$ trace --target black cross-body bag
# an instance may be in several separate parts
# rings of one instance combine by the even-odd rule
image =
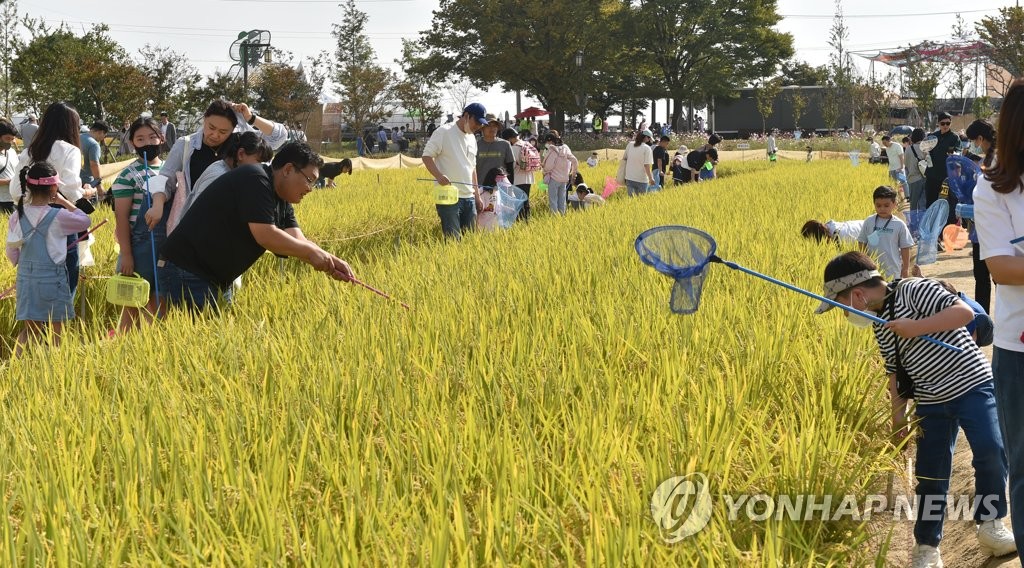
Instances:
[[[896,380],[897,394],[902,398],[907,399],[914,398],[915,393],[913,380],[902,364],[900,349],[901,340],[894,332],[895,352]],[[887,318],[891,322],[895,317],[895,292],[900,280],[895,280],[890,288],[891,292],[885,302],[886,306]]]

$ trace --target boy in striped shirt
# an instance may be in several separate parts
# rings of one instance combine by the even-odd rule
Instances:
[[[1013,537],[1000,520],[1007,515],[1007,461],[996,411],[991,366],[964,327],[973,320],[974,311],[935,280],[914,278],[887,284],[870,257],[861,252],[849,252],[836,257],[824,268],[825,297],[890,321],[883,325],[844,311],[848,322],[858,327],[873,327],[889,379],[893,426],[899,441],[909,433],[906,414],[908,398],[915,398],[919,432],[916,455],[917,496],[913,566],[942,567],[939,548],[958,428],[962,427],[972,449],[976,494],[973,510],[981,550],[999,557],[1016,551]],[[913,392],[908,394],[896,385],[898,365],[912,380]],[[959,348],[958,352],[918,339],[924,334]],[[815,313],[822,313],[833,307],[823,302]]]

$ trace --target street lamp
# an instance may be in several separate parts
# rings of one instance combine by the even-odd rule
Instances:
[[[585,113],[586,96],[582,91],[582,81],[577,81],[578,90],[576,96],[576,102],[580,115],[580,125],[581,131]],[[583,54],[583,50],[578,50],[575,55],[575,64],[577,71],[577,75],[581,76],[582,72]]]

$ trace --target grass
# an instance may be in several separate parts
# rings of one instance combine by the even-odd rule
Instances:
[[[443,243],[421,171],[359,172],[307,197],[297,210],[305,233],[353,263],[358,276],[414,306],[410,312],[354,286],[333,283],[303,264],[264,257],[247,276],[236,304],[220,317],[173,314],[159,325],[112,341],[98,339],[117,316],[102,300],[103,279],[85,281],[86,314],[59,349],[37,349],[27,358],[3,362],[0,490],[7,513],[0,521],[0,552],[10,565],[506,565],[851,565],[874,561],[869,525],[851,522],[730,522],[719,506],[706,529],[674,546],[665,544],[649,513],[651,493],[665,477],[703,471],[715,494],[764,493],[865,494],[893,467],[884,385],[869,334],[857,333],[835,317],[812,316],[813,301],[719,266],[711,266],[699,313],[674,317],[666,308],[670,281],[641,265],[631,247],[636,234],[654,225],[682,222],[714,234],[723,257],[817,291],[822,267],[834,251],[799,239],[798,228],[807,217],[866,218],[872,191],[885,172],[838,162],[722,164],[724,179],[630,200],[618,194],[603,208],[557,218],[544,212],[540,195],[535,220],[502,233],[470,235],[459,244]],[[110,231],[101,228],[90,277],[112,273],[114,257]],[[12,338],[13,301],[0,301],[0,338]],[[588,179],[614,175],[615,163],[605,162]],[[13,281],[13,268],[2,266],[0,281]]]

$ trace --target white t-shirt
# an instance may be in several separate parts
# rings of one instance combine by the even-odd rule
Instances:
[[[881,153],[881,149],[880,145],[876,142],[872,141],[870,147],[870,158],[876,158],[880,157]]]
[[[643,166],[648,165],[653,166],[654,161],[652,148],[646,144],[636,146],[634,142],[630,142],[626,147],[624,157],[626,161],[625,175],[624,176],[627,181],[631,181],[643,183],[649,183],[648,175]]]
[[[829,220],[825,225],[831,234],[835,236],[843,243],[856,243],[864,224],[864,220],[853,220],[841,222],[837,222],[833,220]]]
[[[18,155],[12,147],[5,151],[0,151],[0,179],[9,180],[15,178],[16,167],[19,160]],[[0,186],[0,202],[10,203],[15,201],[12,195],[7,191],[8,187]]]
[[[515,185],[525,185],[534,183],[534,173],[529,171],[523,170],[519,167],[521,163],[523,150],[522,145],[530,143],[528,142],[520,141],[511,146],[515,165],[513,173],[513,179],[512,183]]]
[[[914,242],[908,227],[902,220],[895,216],[888,219],[879,219],[876,213],[865,220],[857,240],[866,245],[869,252],[878,255],[880,263],[879,270],[889,278],[897,278],[901,277],[902,262],[901,249],[913,246]],[[870,245],[869,236],[877,232],[879,238],[877,245]]]
[[[586,163],[591,167],[596,167],[598,163],[598,158],[594,156],[592,156],[587,159]]]
[[[901,162],[901,158],[904,153],[903,146],[899,143],[892,140],[887,149],[887,156],[889,163],[889,171],[899,170],[903,168],[903,164]]]
[[[473,186],[465,185],[473,182],[473,177],[476,167],[477,143],[474,135],[464,133],[458,126],[458,121],[437,127],[424,148],[422,155],[432,157],[439,171],[453,182],[464,182],[457,185],[460,198],[471,198],[475,195]]]
[[[1007,194],[995,193],[990,182],[983,176],[979,176],[973,195],[975,207],[975,218],[980,247],[980,259],[1000,256],[1023,257],[1024,253],[1009,242],[1024,234],[1024,195],[1018,189]],[[1011,285],[1001,284],[995,287],[996,295],[993,317],[997,323],[994,334],[994,345],[1003,349],[1024,353],[1024,343],[1021,338],[1024,331],[1024,285]]]
[[[489,191],[485,190],[481,192],[481,198],[484,204],[484,210],[479,212],[477,216],[477,227],[483,230],[493,231],[499,228],[498,218],[494,209],[497,205],[497,198],[496,191]]]
[[[62,140],[57,140],[53,145],[46,159],[57,171],[60,181],[58,189],[65,198],[73,203],[83,196],[80,172],[82,165],[82,154],[80,148]],[[20,172],[22,168],[27,167],[32,161],[28,155],[28,148],[20,153],[15,171]],[[14,176],[9,186],[10,196],[20,196],[22,190],[19,176]]]

